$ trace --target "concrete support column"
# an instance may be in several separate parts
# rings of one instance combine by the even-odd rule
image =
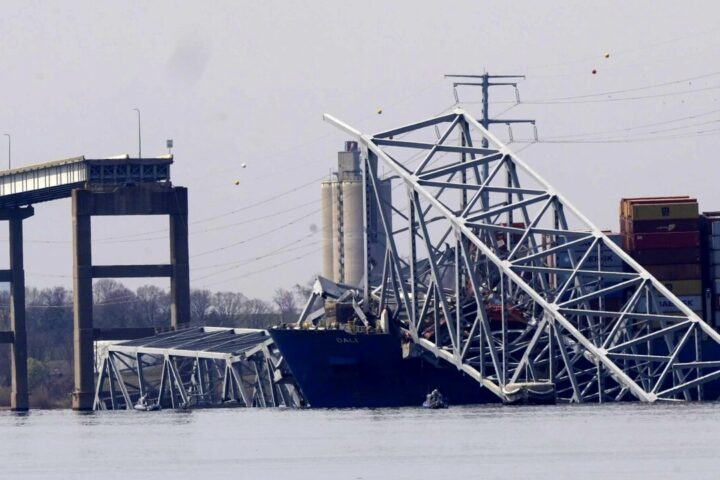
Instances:
[[[93,278],[165,277],[171,278],[171,325],[175,327],[190,323],[189,253],[188,244],[188,200],[186,188],[161,185],[147,185],[105,190],[78,189],[72,192],[74,289],[74,362],[75,386],[73,396],[73,409],[78,410],[92,410],[94,398],[94,356],[93,341],[97,339],[122,339],[150,335],[154,330],[150,328],[117,329],[113,328],[93,329],[93,297],[92,284]],[[170,219],[170,264],[154,265],[92,265],[91,244],[91,216],[150,215],[168,215]]]
[[[187,188],[175,187],[170,195],[174,196],[171,211],[169,218],[170,254],[173,271],[170,288],[171,306],[171,327],[176,327],[189,324],[190,300],[189,259],[188,228],[188,203]]]
[[[73,240],[74,251],[73,256],[74,322],[74,387],[72,404],[73,410],[92,410],[94,393],[93,310],[91,232],[91,192],[84,190],[74,190],[72,194]]]
[[[17,411],[27,411],[29,407],[27,372],[27,342],[25,316],[25,292],[23,254],[23,230],[22,226],[23,216],[19,215],[10,218],[9,223],[10,264],[11,275],[10,296],[10,313],[11,329],[14,333],[14,340],[11,347],[11,409]]]

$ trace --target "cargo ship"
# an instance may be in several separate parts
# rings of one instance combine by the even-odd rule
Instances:
[[[362,279],[363,227],[362,220],[357,214],[347,215],[362,208],[362,196],[357,193],[360,181],[357,144],[347,141],[345,150],[339,153],[338,174],[322,184],[323,277],[319,278],[312,297],[296,324],[275,327],[269,331],[310,407],[343,408],[420,406],[428,393],[438,388],[451,405],[500,402],[499,398],[448,362],[436,358],[405,338],[399,324],[392,326],[372,318],[372,329],[359,323],[358,286]],[[620,233],[607,235],[632,256],[692,310],[715,327],[720,319],[720,213],[700,214],[697,199],[682,197],[651,197],[621,199]],[[383,236],[378,234],[377,216],[382,209],[371,205],[367,218],[368,264],[382,265],[385,248]],[[585,267],[592,269],[601,259],[605,270],[623,271],[623,263],[609,264],[612,254],[601,250],[596,257],[586,259]],[[620,290],[608,296],[606,305],[617,312],[627,299]],[[704,386],[706,399],[720,396],[720,382],[714,381]],[[557,254],[551,261],[562,268],[569,268],[570,259]],[[420,332],[427,339],[435,334],[434,330]],[[491,317],[493,304],[485,304],[486,313]],[[390,204],[390,186],[382,189]],[[707,342],[707,349],[718,349],[716,342]],[[515,321],[522,323],[522,311],[518,309]],[[660,309],[672,310],[675,306],[660,304]],[[370,284],[377,285],[370,272]],[[322,297],[323,305],[314,302]],[[525,326],[516,324],[519,332]],[[514,315],[512,305],[507,311]]]
[[[447,363],[433,362],[425,356],[403,358],[403,345],[401,339],[391,334],[352,332],[342,329],[293,329],[273,328],[270,333],[300,388],[309,406],[315,408],[366,408],[419,406],[431,391],[437,388],[451,405],[498,402],[497,398],[471,378]]]

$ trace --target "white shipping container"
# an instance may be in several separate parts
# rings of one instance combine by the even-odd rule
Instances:
[[[710,264],[713,265],[720,265],[720,250],[710,250],[709,252],[710,260]]]
[[[616,255],[607,248],[603,247],[601,250],[600,260],[603,267],[622,267],[623,263],[620,257]],[[598,264],[598,259],[597,248],[593,248],[593,250],[588,256],[584,265],[585,268],[595,267],[596,268]],[[556,253],[557,262],[558,266],[565,267],[570,267],[570,262],[569,255],[565,252]],[[587,251],[586,247],[579,249],[573,249],[571,250],[576,263],[580,260]]]
[[[712,250],[720,250],[720,236],[712,235],[714,236],[711,236],[708,243],[709,243],[709,248]]]
[[[692,310],[695,311],[700,311],[702,308],[702,296],[679,296],[678,299]],[[660,311],[664,313],[677,312],[679,311],[671,301],[667,299],[659,299],[658,304]],[[645,307],[645,299],[641,298],[637,305],[636,311],[642,311]]]

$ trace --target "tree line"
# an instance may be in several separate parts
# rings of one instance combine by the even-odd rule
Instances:
[[[65,287],[58,286],[49,288],[26,288],[26,325],[28,344],[28,374],[31,408],[60,408],[69,406],[73,384],[72,373],[73,339],[73,292]],[[297,285],[291,289],[277,289],[271,301],[248,297],[241,293],[228,291],[213,292],[203,289],[191,290],[190,307],[191,326],[208,325],[230,327],[265,328],[280,323],[294,321],[299,309],[309,295],[310,287]],[[117,280],[103,279],[93,283],[93,321],[96,328],[147,327],[166,327],[170,325],[170,296],[168,291],[153,285],[143,285],[133,291]],[[10,382],[10,345],[0,345],[0,408],[9,404]],[[0,291],[0,330],[10,330],[9,291]]]

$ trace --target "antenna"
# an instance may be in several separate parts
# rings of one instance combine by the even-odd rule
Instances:
[[[465,74],[446,74],[444,78],[451,78],[466,79],[462,81],[453,82],[453,92],[457,103],[458,100],[457,86],[478,86],[482,88],[482,117],[478,120],[485,129],[489,130],[490,125],[495,124],[504,124],[508,127],[511,143],[513,139],[512,129],[511,125],[515,123],[527,123],[532,125],[536,141],[537,139],[537,131],[535,120],[529,119],[492,119],[489,115],[489,91],[490,87],[501,86],[512,86],[515,90],[516,103],[520,104],[520,96],[516,81],[491,81],[494,79],[525,79],[525,75],[493,75],[485,73],[481,75]],[[509,169],[506,174],[506,185],[509,189],[513,187],[513,179]],[[507,214],[507,223],[510,228],[513,224],[513,215],[511,209]],[[510,189],[507,194],[507,205],[513,204],[512,194]],[[487,170],[488,166],[486,163],[483,167],[483,175],[486,179],[490,173]],[[508,232],[506,240],[509,249],[510,248],[512,237]],[[488,140],[483,137],[482,142],[483,148],[487,148],[489,144]]]
[[[535,120],[527,119],[491,119],[489,116],[489,91],[490,87],[501,86],[512,86],[515,90],[516,101],[520,104],[520,98],[517,86],[517,82],[507,81],[493,82],[492,79],[525,79],[525,75],[493,75],[486,73],[481,75],[465,74],[446,74],[444,78],[475,79],[480,79],[480,81],[463,81],[453,82],[453,89],[456,101],[459,101],[457,91],[457,87],[462,86],[478,86],[482,88],[482,117],[478,120],[484,128],[488,129],[491,124],[501,123],[508,125],[514,123],[528,123],[535,126]],[[482,144],[484,149],[488,147],[487,139],[483,139]]]
[[[134,111],[137,112],[138,137],[138,158],[142,158],[142,150],[141,129],[141,113],[139,108],[133,108]]]

